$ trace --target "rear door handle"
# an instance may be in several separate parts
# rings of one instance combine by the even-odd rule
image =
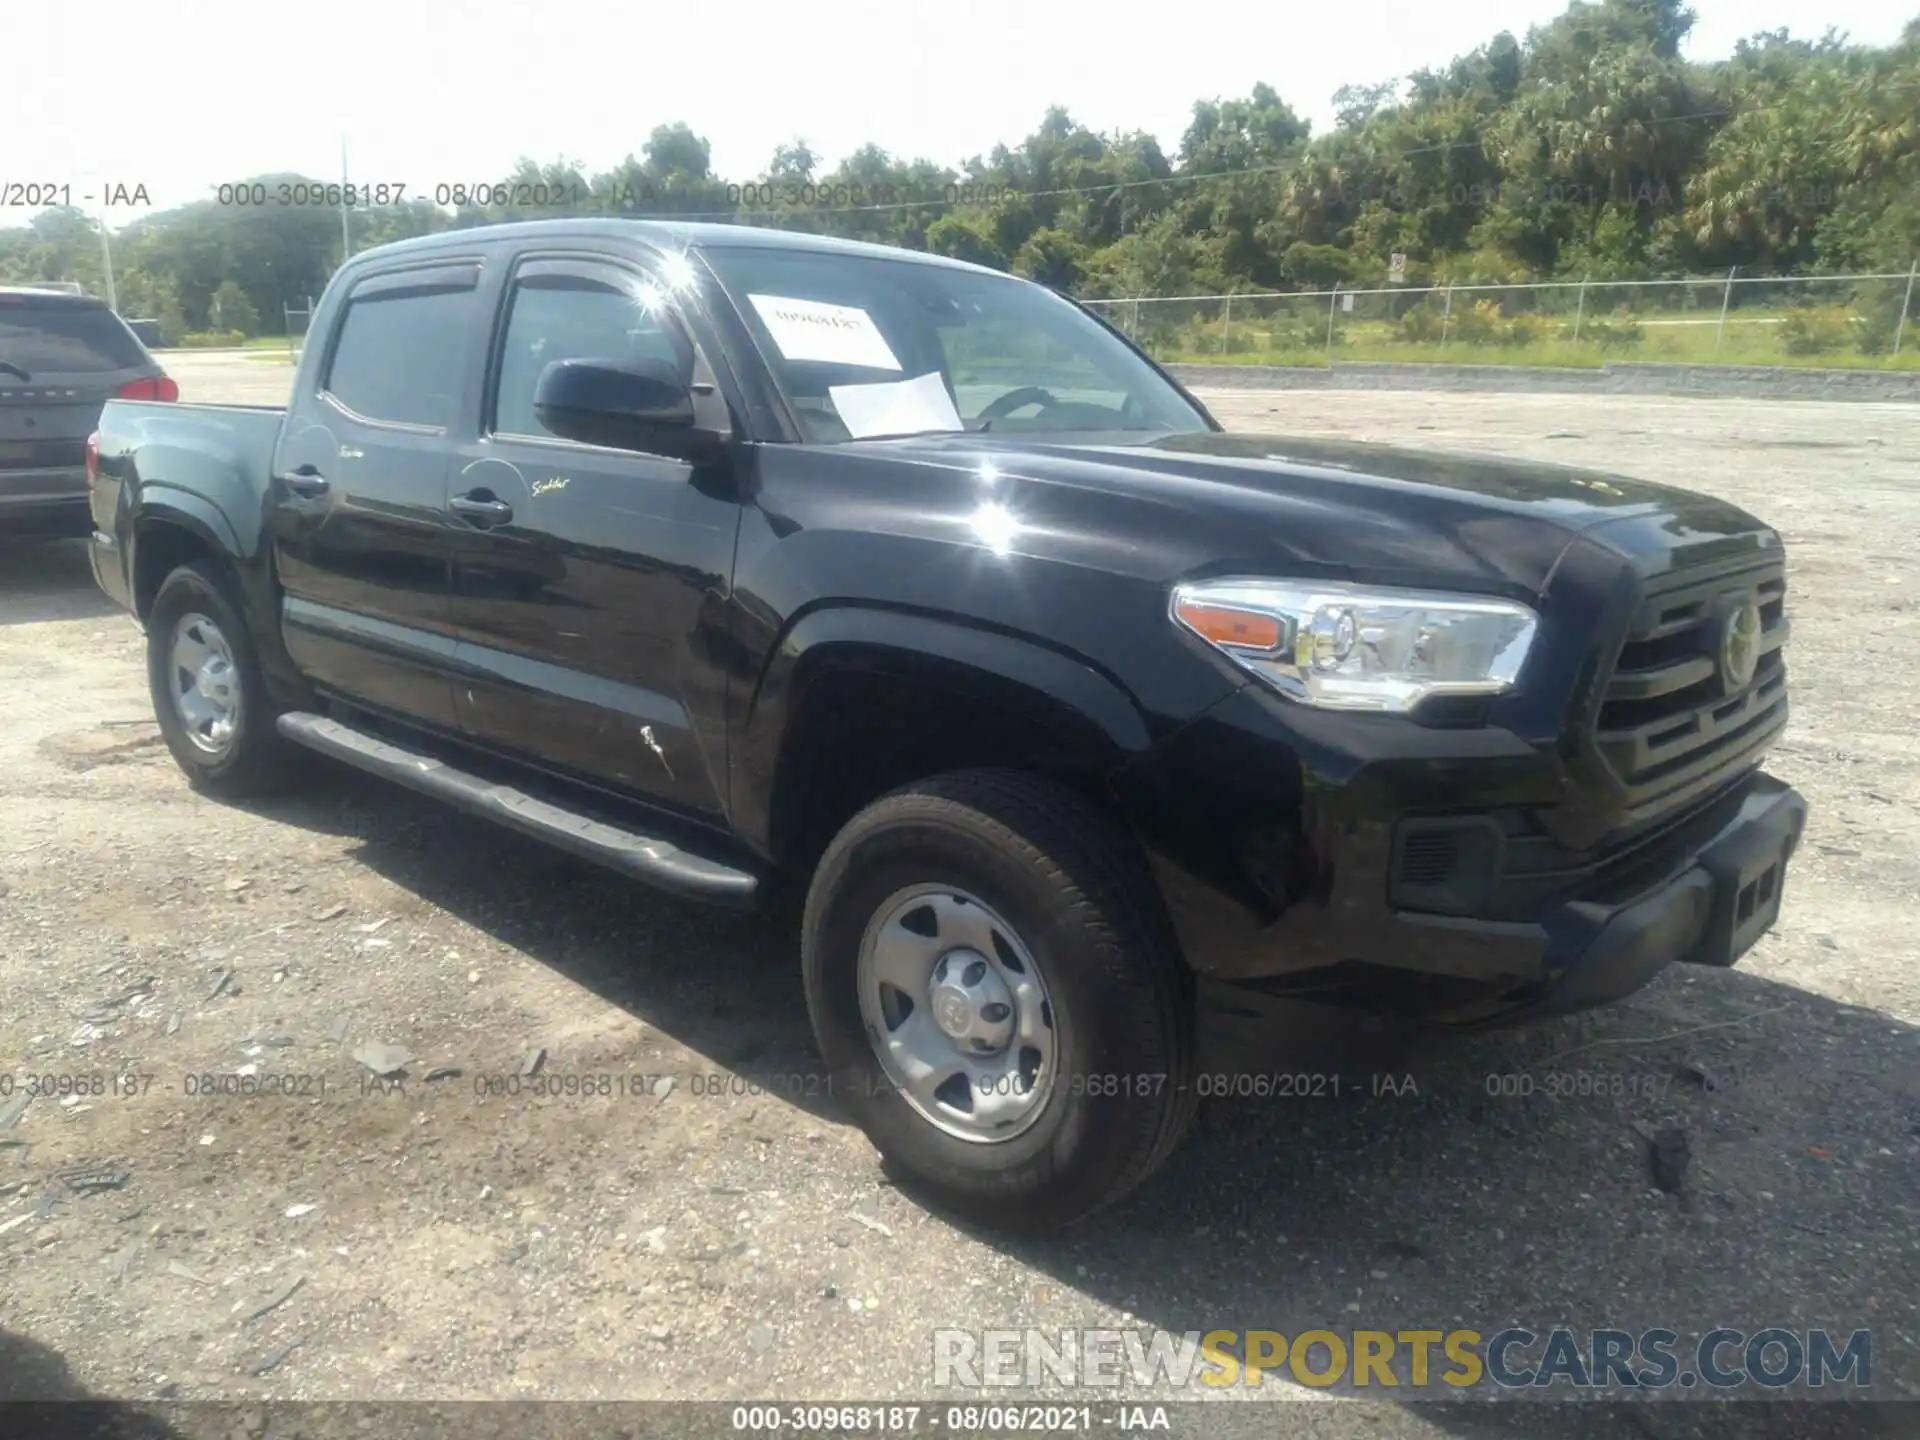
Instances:
[[[481,491],[466,495],[454,496],[448,503],[451,510],[484,529],[510,522],[513,517],[512,506]]]
[[[325,477],[310,469],[303,469],[282,476],[281,481],[292,494],[302,498],[318,498],[327,494],[330,487]]]

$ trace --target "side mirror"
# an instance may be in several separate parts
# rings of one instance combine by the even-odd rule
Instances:
[[[691,387],[668,362],[656,359],[629,361],[565,358],[545,367],[535,387],[534,412],[539,422],[553,435],[589,444],[696,458],[718,446],[720,436],[698,426]]]

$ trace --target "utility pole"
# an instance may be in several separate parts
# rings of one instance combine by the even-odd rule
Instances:
[[[109,232],[104,216],[97,217],[100,233],[106,294],[106,299],[110,310],[118,314],[117,296],[111,252]]]
[[[105,297],[110,309],[118,314],[117,291],[111,253],[110,232],[107,224],[108,202],[105,193],[100,193],[99,213],[95,213],[82,206],[81,210],[99,229]],[[104,192],[104,186],[95,172],[88,170],[82,172],[73,188],[82,190],[84,199],[86,192]]]
[[[1911,264],[1893,345],[1893,354],[1897,357],[1900,353],[1909,309],[1911,304],[1916,275],[1920,270],[1920,259]]]
[[[349,224],[349,211],[346,199],[346,187],[348,183],[348,168],[346,140],[343,133],[340,140],[342,176],[342,196],[340,206],[340,216],[343,245],[343,263],[352,256],[352,245]]]

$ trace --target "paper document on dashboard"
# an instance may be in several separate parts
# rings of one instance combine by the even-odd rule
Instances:
[[[829,398],[853,439],[934,431],[961,431],[965,428],[939,370],[905,381],[828,387]]]

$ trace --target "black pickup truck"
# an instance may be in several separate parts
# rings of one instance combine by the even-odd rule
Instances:
[[[1226,433],[1178,383],[1092,314],[1038,285],[929,256],[745,227],[569,220],[462,231],[370,250],[341,268],[316,313],[287,410],[109,401],[90,461],[97,580],[144,623],[158,723],[186,775],[213,796],[283,784],[310,750],[392,779],[683,895],[733,905],[804,892],[800,955],[812,1021],[839,1099],[898,1168],[944,1202],[1002,1225],[1045,1228],[1081,1217],[1133,1187],[1176,1146],[1198,1097],[1196,1007],[1261,1018],[1302,997],[1463,1026],[1502,1023],[1624,996],[1672,961],[1729,966],[1773,923],[1806,806],[1758,765],[1787,720],[1783,554],[1775,531],[1723,502],[1601,473],[1413,450]]]

